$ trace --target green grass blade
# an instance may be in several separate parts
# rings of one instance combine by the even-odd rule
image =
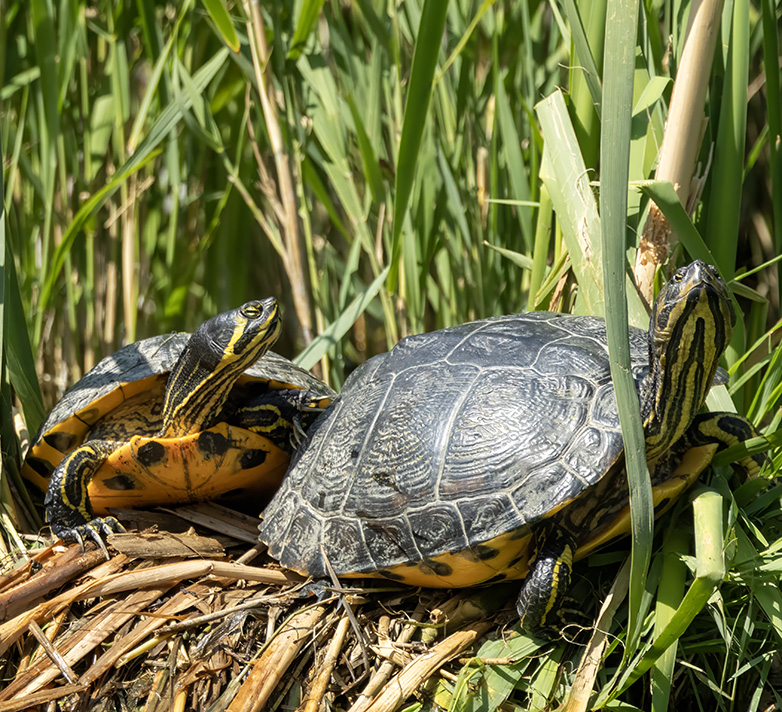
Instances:
[[[689,545],[689,537],[687,532],[673,522],[666,533],[662,553],[664,559],[660,581],[658,586],[654,620],[654,635],[656,639],[669,624],[682,601],[685,589],[686,566],[680,557]],[[676,660],[677,644],[675,640],[654,664],[651,677],[652,712],[667,712]]]
[[[653,525],[653,499],[646,460],[644,436],[637,392],[631,370],[626,292],[626,227],[634,69],[638,11],[637,0],[609,0],[606,31],[600,161],[601,165],[600,211],[602,231],[603,271],[605,283],[606,328],[611,372],[616,394],[619,418],[622,430],[630,498],[632,543],[627,653],[631,654],[637,646],[641,631],[641,605],[651,553]]]
[[[704,234],[708,240],[723,278],[732,279],[735,266],[741,207],[743,169],[746,143],[747,91],[750,52],[749,43],[749,21],[750,5],[749,0],[734,0],[731,36],[719,120],[714,165],[711,172],[712,184],[708,202],[707,227]]]
[[[111,181],[104,186],[82,205],[64,234],[62,241],[51,258],[52,267],[47,280],[44,284],[39,302],[39,309],[42,313],[49,304],[59,272],[62,267],[74,241],[87,220],[95,215],[109,197],[132,175],[140,170],[150,162],[156,158],[160,151],[147,152],[143,160],[137,161],[132,157],[121,170],[117,172]]]
[[[684,632],[722,582],[725,574],[723,522],[723,498],[715,491],[702,487],[693,501],[693,505],[696,551],[696,578],[669,623],[637,664],[626,674],[619,687],[620,692],[625,690],[649,670],[661,656]]]
[[[497,85],[496,111],[506,167],[509,175],[512,194],[517,200],[530,201],[531,197],[528,174],[521,148],[521,142],[519,138],[510,104],[505,90],[504,81],[505,77],[501,77]],[[534,239],[530,211],[525,209],[516,209],[526,252],[531,252]]]
[[[380,289],[388,274],[389,267],[386,267],[376,279],[360,294],[352,301],[338,318],[309,344],[305,350],[300,353],[294,361],[299,365],[306,369],[312,368],[347,332],[353,325],[358,317],[365,311]]]
[[[216,28],[220,37],[231,50],[237,54],[240,50],[240,42],[224,0],[202,0],[203,4],[206,9]]]
[[[564,4],[566,15],[570,24],[572,40],[576,51],[576,56],[586,84],[589,90],[593,105],[600,116],[602,96],[601,76],[597,68],[594,57],[589,44],[577,3],[573,0],[564,0]]]
[[[605,308],[602,287],[600,232],[600,220],[596,203],[587,172],[562,94],[556,91],[536,106],[544,141],[544,151],[540,174],[549,193],[568,249],[579,286],[579,300],[576,306],[584,313],[601,316],[605,314]]]
[[[771,190],[772,198],[774,244],[778,253],[782,251],[782,147],[779,140],[782,135],[782,92],[780,86],[779,57],[779,44],[778,40],[779,22],[774,0],[762,0],[763,54],[766,82],[765,86],[766,96],[767,124],[769,137]],[[780,289],[782,294],[782,283]]]
[[[404,112],[398,154],[394,202],[392,248],[389,278],[389,289],[395,291],[398,278],[399,261],[402,249],[402,231],[412,191],[419,151],[426,121],[448,5],[447,0],[424,0],[414,53],[409,85]]]
[[[575,312],[601,316],[605,314],[603,287],[601,229],[596,200],[589,179],[589,173],[582,157],[576,135],[561,93],[557,90],[536,106],[544,141],[544,152],[540,176],[549,193],[568,250],[572,257],[571,265],[580,287]],[[648,324],[648,316],[640,297],[632,285],[629,275],[626,275],[628,310],[631,324],[645,329]]]
[[[305,0],[301,3],[299,15],[294,33],[290,43],[290,47],[288,51],[288,59],[295,60],[299,58],[306,42],[314,28],[325,0]]]
[[[162,112],[136,151],[117,172],[110,181],[83,204],[68,227],[61,242],[51,260],[51,267],[43,286],[38,307],[39,316],[36,325],[36,333],[39,333],[43,313],[48,305],[58,276],[67,255],[78,233],[86,221],[98,211],[103,204],[122,184],[131,175],[155,158],[157,154],[156,148],[168,135],[191,105],[188,92],[175,99]],[[202,92],[222,66],[229,55],[228,50],[224,48],[219,51],[192,76],[193,85],[198,92]]]

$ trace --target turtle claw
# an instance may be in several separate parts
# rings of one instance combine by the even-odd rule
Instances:
[[[52,526],[53,532],[64,542],[76,541],[84,552],[85,549],[85,538],[94,541],[104,554],[107,560],[111,558],[103,538],[115,533],[119,533],[127,531],[123,525],[113,516],[97,517],[86,523],[71,527],[63,526]]]

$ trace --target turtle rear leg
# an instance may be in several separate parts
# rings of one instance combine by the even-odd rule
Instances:
[[[687,446],[692,447],[712,443],[718,444],[718,449],[722,449],[761,435],[750,421],[739,414],[727,412],[715,412],[701,414],[695,417],[684,436]],[[733,464],[742,470],[746,476],[753,477],[758,475],[763,465],[767,460],[765,453],[759,453],[741,459]]]
[[[83,549],[85,537],[93,539],[108,557],[108,553],[101,536],[125,530],[115,517],[95,517],[90,503],[87,489],[89,482],[108,456],[115,451],[119,444],[111,441],[101,440],[93,440],[85,443],[68,454],[59,464],[52,474],[44,501],[47,522],[51,525],[52,532],[64,541],[78,541]]]
[[[530,570],[524,582],[518,598],[517,609],[523,630],[540,637],[550,638],[555,636],[563,626],[560,610],[570,584],[575,548],[575,540],[560,527],[543,527],[535,533],[536,549],[530,564]]]

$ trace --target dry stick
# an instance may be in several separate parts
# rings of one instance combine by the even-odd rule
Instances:
[[[371,702],[373,698],[385,684],[391,676],[395,668],[395,664],[391,660],[387,660],[382,663],[378,669],[372,676],[364,689],[348,712],[364,712]],[[419,627],[413,624],[408,624],[403,629],[395,643],[397,645],[404,645],[411,639]],[[416,622],[420,622],[423,618],[423,613],[419,611],[412,616]]]
[[[26,631],[31,620],[41,623],[58,614],[76,600],[79,594],[93,586],[96,581],[90,580],[71,589],[55,597],[17,615],[12,619],[0,625],[0,656]],[[103,552],[98,551],[89,553],[96,553],[102,562],[89,575],[98,579],[117,570],[127,562],[127,558],[121,555],[107,562],[103,560]]]
[[[54,557],[33,577],[0,595],[0,620],[11,618],[30,606],[30,603],[44,596],[76,576],[104,561],[103,553],[97,549],[82,554],[77,546],[70,548],[60,556]]]
[[[704,105],[723,7],[723,0],[703,0],[699,3],[694,1],[690,14],[691,23],[676,77],[658,164],[655,175],[656,179],[671,181],[683,205],[687,206],[691,182],[704,131]],[[664,262],[675,245],[671,244],[671,227],[657,206],[652,203],[637,253],[634,274],[639,290],[648,305],[652,303],[654,276],[657,267]]]
[[[255,608],[265,605],[280,602],[280,596],[277,594],[258,596],[229,607],[182,621],[175,622],[161,628],[159,635],[164,635],[180,632],[233,614],[241,611]]]
[[[273,569],[265,569],[212,560],[189,561],[166,564],[145,569],[141,571],[124,572],[96,582],[86,590],[80,593],[79,598],[106,596],[133,589],[205,576],[221,577],[233,580],[243,580],[274,584],[287,584],[300,581],[300,577],[293,577],[281,571]]]
[[[29,629],[54,664],[59,670],[68,683],[75,684],[78,682],[78,677],[72,669],[59,653],[55,650],[52,644],[35,621],[33,621],[29,624]]]
[[[346,616],[341,617],[334,635],[330,643],[325,657],[316,678],[310,688],[309,693],[303,704],[299,709],[303,712],[318,712],[340,652],[351,623],[350,619]]]
[[[469,625],[466,629],[452,634],[409,664],[388,683],[366,710],[366,712],[393,712],[423,683],[427,681],[438,669],[474,642],[478,635],[489,629],[492,624],[487,622]]]
[[[602,606],[596,622],[594,631],[580,663],[566,703],[562,712],[585,712],[589,707],[590,698],[600,666],[603,654],[608,641],[608,630],[618,607],[627,595],[629,584],[630,569],[628,560],[620,570]]]
[[[321,604],[299,612],[284,625],[281,631],[264,652],[251,666],[249,674],[226,712],[261,712],[274,689],[279,682],[316,625],[325,613],[326,607]]]
[[[120,667],[131,659],[130,652],[149,635],[164,624],[169,617],[174,616],[191,607],[200,599],[210,594],[210,588],[202,584],[194,584],[175,594],[162,606],[156,610],[155,614],[135,627],[130,633],[114,643],[81,677],[81,681],[86,684],[93,682],[114,666]]]
[[[284,263],[291,287],[296,312],[301,328],[305,344],[309,344],[312,338],[312,325],[306,274],[303,265],[299,238],[297,210],[288,155],[285,148],[277,114],[275,102],[270,98],[263,69],[268,66],[268,53],[262,20],[257,0],[243,0],[244,9],[250,20],[247,27],[256,78],[269,139],[273,150],[281,198],[285,214],[284,229],[286,253]]]
[[[53,546],[48,546],[39,550],[32,556],[27,553],[23,554],[26,563],[19,563],[12,569],[6,573],[0,575],[0,592],[4,592],[11,587],[16,586],[28,580],[39,573],[33,571],[33,561],[42,564],[53,556],[56,556]]]
[[[39,706],[72,694],[79,693],[85,689],[82,685],[77,684],[75,685],[66,685],[53,689],[45,690],[31,694],[21,699],[0,702],[0,712],[19,712],[26,710],[34,709]]]
[[[89,625],[75,632],[60,646],[58,651],[69,665],[76,663],[102,643],[109,636],[165,593],[172,586],[163,584],[160,588],[135,592],[125,599],[116,601],[90,620]],[[42,659],[30,668],[0,694],[5,700],[12,697],[23,698],[54,681],[59,676],[59,670],[50,664],[47,659]]]

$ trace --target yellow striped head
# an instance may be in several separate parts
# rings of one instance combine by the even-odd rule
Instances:
[[[269,298],[261,301],[251,301],[236,309],[221,314],[205,322],[191,337],[170,374],[164,401],[163,414],[164,425],[160,435],[171,438],[184,435],[209,427],[219,420],[222,408],[235,382],[244,371],[268,351],[278,337],[281,329],[280,313],[276,299]]]
[[[699,260],[679,269],[661,291],[654,305],[650,319],[650,390],[645,411],[646,421],[647,456],[651,458],[666,450],[670,444],[679,439],[703,404],[714,377],[720,357],[729,343],[736,318],[729,290],[715,268]]]

